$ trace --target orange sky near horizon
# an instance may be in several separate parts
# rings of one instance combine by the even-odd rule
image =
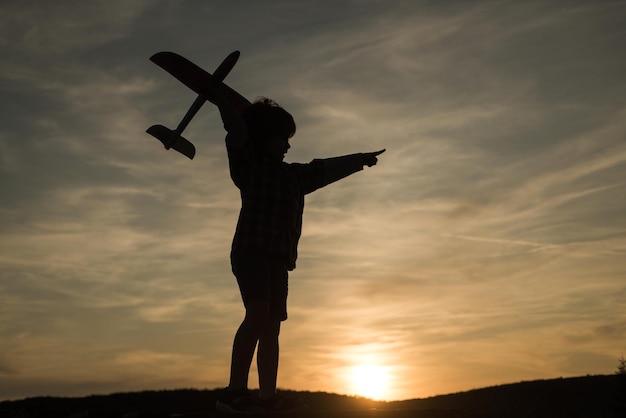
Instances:
[[[297,270],[290,274],[289,317],[282,328],[279,388],[330,392],[390,400],[418,398],[525,380],[613,373],[626,346],[626,61],[624,54],[625,1],[570,2],[516,1],[247,1],[95,0],[26,1],[4,3],[0,15],[0,87],[3,100],[0,115],[0,376],[0,400],[49,395],[70,396],[159,389],[223,387],[227,385],[232,337],[244,313],[228,257],[240,203],[238,192],[229,178],[221,122],[214,106],[205,104],[184,133],[198,148],[194,161],[166,150],[144,130],[155,123],[175,127],[196,95],[147,59],[162,49],[178,52],[211,72],[233,49],[242,55],[226,82],[249,99],[270,96],[292,113],[298,127],[286,160],[296,162],[387,148],[378,165],[307,196]],[[254,364],[249,386],[257,387]]]

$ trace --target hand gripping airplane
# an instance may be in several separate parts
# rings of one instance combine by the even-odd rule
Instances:
[[[175,130],[170,129],[162,125],[152,125],[146,132],[160,140],[166,149],[172,148],[191,159],[195,157],[195,146],[181,135],[184,130],[206,101],[210,101],[215,104],[213,97],[216,92],[227,99],[237,110],[241,111],[251,104],[248,100],[223,82],[225,78],[235,65],[240,55],[240,51],[234,51],[226,57],[212,75],[185,58],[173,52],[160,52],[153,55],[150,60],[162,68],[199,95],[195,100]]]

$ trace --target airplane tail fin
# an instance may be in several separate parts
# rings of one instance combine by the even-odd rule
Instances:
[[[189,141],[180,135],[175,131],[173,131],[166,127],[161,125],[153,125],[145,131],[162,142],[166,150],[172,148],[176,150],[191,159],[193,159],[195,155],[195,146]]]

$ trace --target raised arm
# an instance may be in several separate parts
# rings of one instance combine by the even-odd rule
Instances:
[[[247,129],[246,124],[240,112],[227,100],[219,95],[217,95],[216,100],[220,113],[224,127],[227,132],[226,141],[227,148],[240,149],[245,147],[247,140]]]

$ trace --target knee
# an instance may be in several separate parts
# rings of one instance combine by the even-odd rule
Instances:
[[[257,301],[246,307],[245,317],[244,321],[258,329],[264,329],[268,322],[269,316],[269,301]]]
[[[277,339],[280,333],[281,322],[279,321],[273,320],[269,320],[266,324],[263,330],[263,337],[269,339]]]

